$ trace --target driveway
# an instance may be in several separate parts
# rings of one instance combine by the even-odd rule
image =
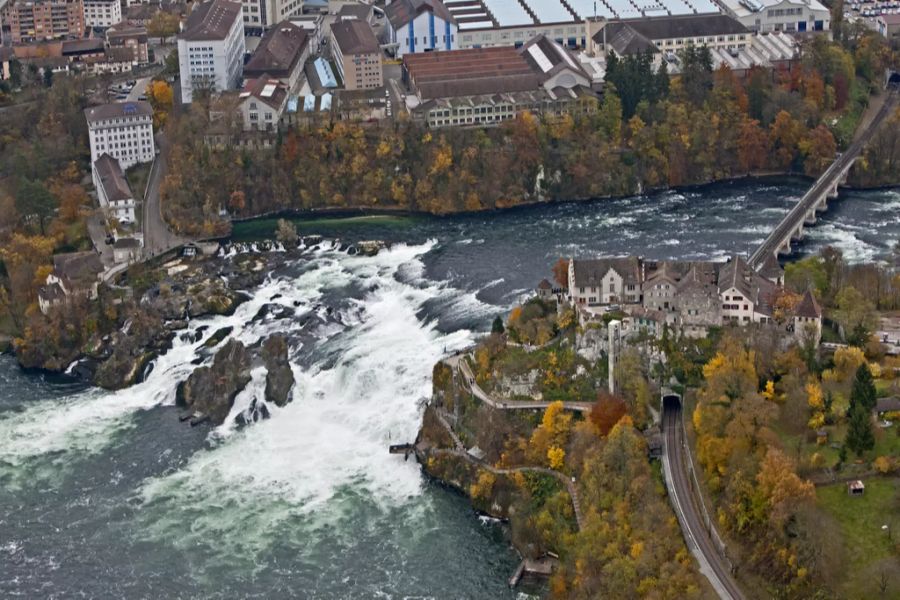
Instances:
[[[114,256],[112,246],[106,243],[107,234],[108,235],[103,216],[100,210],[96,210],[87,220],[87,228],[93,244],[100,256],[104,268],[109,269],[114,263]]]
[[[161,184],[167,172],[168,143],[164,132],[156,134],[156,144],[159,152],[151,169],[147,194],[144,203],[143,221],[144,237],[144,250],[145,258],[149,258],[160,254],[189,241],[173,233],[165,222],[161,214],[160,191]]]

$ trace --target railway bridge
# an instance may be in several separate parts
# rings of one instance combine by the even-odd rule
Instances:
[[[839,186],[846,181],[849,171],[877,130],[897,107],[899,83],[894,81],[897,76],[892,76],[888,81],[889,92],[881,108],[854,141],[814,183],[808,191],[784,217],[751,256],[748,262],[753,268],[758,269],[765,263],[769,256],[791,253],[791,243],[802,239],[805,228],[816,223],[817,214],[827,210],[827,201],[837,197]]]

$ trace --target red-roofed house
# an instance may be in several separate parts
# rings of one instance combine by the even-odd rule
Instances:
[[[288,97],[286,86],[279,79],[264,75],[256,79],[247,80],[244,87],[239,96],[240,101],[238,110],[240,111],[245,130],[274,131],[278,129],[279,122],[285,110]]]

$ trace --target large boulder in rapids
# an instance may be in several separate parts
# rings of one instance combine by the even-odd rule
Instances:
[[[265,392],[266,401],[281,407],[287,404],[291,400],[290,392],[294,384],[293,372],[289,365],[287,340],[284,336],[276,334],[266,339],[262,346],[261,355],[267,370]]]
[[[177,387],[176,403],[193,411],[200,412],[216,425],[223,423],[233,405],[235,397],[243,390],[250,381],[251,357],[246,347],[239,341],[229,340],[215,355],[212,365],[196,368],[188,378]]]
[[[93,378],[94,384],[107,389],[122,389],[138,383],[142,380],[148,364],[157,356],[156,352],[145,350],[137,345],[123,343],[116,346],[115,350],[109,358],[101,363],[96,369]]]

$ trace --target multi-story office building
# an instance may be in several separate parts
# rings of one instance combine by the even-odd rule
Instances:
[[[196,6],[188,17],[186,28],[178,38],[178,50],[182,103],[192,102],[194,92],[199,90],[220,91],[235,89],[239,86],[242,78],[243,59],[245,51],[244,32],[241,4],[227,0],[211,0]]]
[[[126,102],[101,105],[85,109],[85,113],[88,126],[92,165],[104,152],[119,161],[122,169],[126,169],[137,163],[152,161],[155,154],[155,147],[152,128],[152,108],[148,102]]]
[[[354,19],[333,24],[331,30],[331,44],[333,57],[346,90],[363,90],[383,87],[382,51],[372,29],[367,23]]]
[[[9,28],[11,41],[16,44],[30,41],[68,37],[80,37],[85,29],[83,0],[10,0],[0,11],[0,21]]]
[[[83,0],[84,12],[84,19],[86,27],[107,28],[122,21],[122,14],[121,5],[119,0]]]
[[[241,0],[245,30],[256,32],[261,32],[290,17],[302,15],[303,0]]]

